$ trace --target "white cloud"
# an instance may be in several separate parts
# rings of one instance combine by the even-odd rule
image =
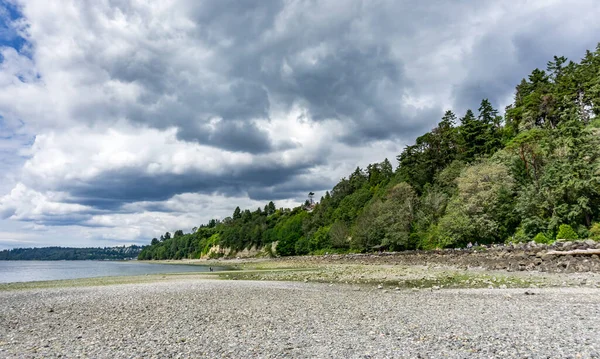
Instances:
[[[41,193],[26,187],[23,183],[18,183],[11,191],[10,193],[0,198],[0,215],[11,219],[25,221],[36,221],[40,220],[51,221],[62,221],[65,216],[69,217],[78,214],[90,212],[93,208],[74,203],[65,203],[66,196],[64,193],[52,192]]]
[[[499,108],[507,104],[517,80],[536,67],[543,67],[551,54],[581,56],[584,49],[595,46],[600,10],[594,0],[510,2],[474,1],[458,3],[336,0],[245,3],[233,1],[200,2],[188,0],[157,2],[142,1],[14,0],[24,17],[11,23],[11,34],[20,34],[27,41],[22,51],[0,46],[0,168],[5,174],[0,183],[0,213],[14,221],[25,221],[23,231],[53,233],[58,238],[81,238],[82,243],[107,243],[114,239],[138,240],[162,231],[195,226],[207,219],[226,215],[236,206],[255,208],[272,198],[293,206],[308,191],[326,190],[355,168],[388,157],[392,162],[403,146],[438,122],[444,109],[454,107],[460,114],[466,106],[475,107],[482,97],[490,97]]]

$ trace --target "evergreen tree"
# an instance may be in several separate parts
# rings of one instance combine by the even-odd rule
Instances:
[[[466,114],[461,120],[460,134],[462,151],[462,157],[464,160],[469,162],[474,160],[480,155],[486,153],[487,147],[489,127],[483,122],[477,119],[471,110],[467,110]]]
[[[233,217],[232,215],[233,220],[236,220],[241,219],[242,216],[240,206],[236,207],[233,213]]]

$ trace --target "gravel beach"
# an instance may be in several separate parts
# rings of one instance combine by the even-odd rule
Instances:
[[[548,358],[583,358],[600,357],[600,290],[595,288],[393,290],[337,285],[306,283],[203,280],[188,280],[92,287],[24,290],[0,292],[0,358],[61,357],[122,358],[186,358],[190,357],[225,358]]]

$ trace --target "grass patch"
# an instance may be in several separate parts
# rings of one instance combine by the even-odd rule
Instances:
[[[434,287],[443,288],[526,288],[532,286],[547,286],[543,278],[526,278],[519,276],[513,276],[505,274],[492,274],[484,272],[470,272],[451,270],[430,270],[422,268],[395,266],[329,265],[306,267],[298,267],[278,268],[272,265],[265,265],[260,269],[247,269],[235,272],[219,272],[220,279],[238,280],[291,281],[299,282],[330,283],[361,285],[379,285],[395,288],[430,288]]]

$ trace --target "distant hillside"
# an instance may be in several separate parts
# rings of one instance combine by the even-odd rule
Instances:
[[[207,254],[215,256],[226,254],[210,249],[216,246],[230,249],[229,256],[245,248],[262,247],[271,252],[275,241],[277,255],[298,255],[329,252],[426,249],[466,246],[469,242],[482,244],[532,241],[548,243],[557,239],[600,238],[600,44],[594,52],[588,50],[579,64],[555,55],[544,70],[536,69],[516,86],[514,102],[507,107],[503,116],[487,99],[483,99],[475,111],[469,110],[461,117],[448,110],[435,128],[421,136],[397,156],[398,165],[395,170],[387,159],[356,170],[337,184],[315,204],[311,192],[305,205],[292,209],[277,209],[273,202],[255,210],[236,208],[231,217],[211,221],[187,234],[180,230],[155,238],[140,254],[139,259],[196,258]]]
[[[59,247],[27,248],[18,248],[0,251],[0,260],[117,260],[136,259],[141,252],[143,248],[142,246],[133,245],[129,246],[96,248],[81,248]]]

